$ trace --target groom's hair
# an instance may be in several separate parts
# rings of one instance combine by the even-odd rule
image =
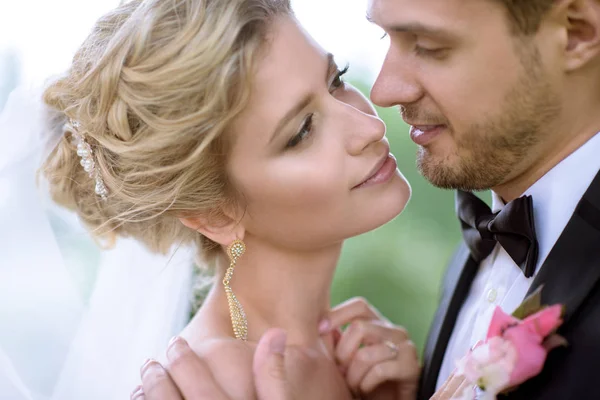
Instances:
[[[542,20],[545,15],[553,6],[556,0],[494,0],[502,3],[506,8],[514,33],[518,35],[530,35],[535,34],[538,30]]]

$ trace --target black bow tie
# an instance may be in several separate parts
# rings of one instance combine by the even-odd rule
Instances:
[[[480,262],[490,254],[497,243],[501,245],[528,278],[534,275],[538,254],[538,245],[535,232],[532,200],[531,196],[526,196],[510,201],[499,213],[492,213],[488,205],[472,193],[458,190],[456,197],[457,214],[461,222],[463,237],[475,261]]]

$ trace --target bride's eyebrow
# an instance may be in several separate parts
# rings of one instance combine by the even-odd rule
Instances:
[[[290,109],[280,121],[273,133],[269,141],[269,144],[273,142],[278,135],[289,122],[295,117],[312,102],[313,97],[313,93],[307,93],[294,107]],[[333,67],[334,68],[337,69],[337,65],[335,63],[333,54],[329,53],[327,55],[327,65],[325,77],[325,81],[328,85]]]

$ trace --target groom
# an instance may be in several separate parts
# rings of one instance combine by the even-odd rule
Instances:
[[[600,0],[370,0],[368,18],[387,31],[392,44],[371,94],[372,101],[383,107],[399,106],[404,120],[411,125],[411,137],[419,146],[417,161],[420,171],[434,186],[457,190],[457,210],[465,239],[448,267],[439,308],[432,325],[423,358],[424,363],[419,399],[429,399],[454,370],[454,361],[485,335],[494,307],[499,306],[511,313],[530,293],[543,286],[542,301],[546,304],[563,303],[567,314],[559,333],[567,339],[569,346],[551,351],[542,373],[506,396],[510,399],[599,399],[596,380],[600,369],[600,179],[600,31]],[[302,399],[302,394],[285,394],[285,376],[280,353],[282,336],[274,331],[263,337],[256,356],[257,387],[264,392],[263,399]],[[221,398],[201,361],[179,343],[182,356],[174,365],[172,376],[181,390],[200,390],[204,396],[186,398]],[[493,189],[492,211],[469,192]],[[172,382],[144,376],[144,384],[157,389],[166,387]]]

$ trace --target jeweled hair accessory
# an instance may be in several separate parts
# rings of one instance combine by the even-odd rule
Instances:
[[[81,126],[79,122],[71,119],[69,121],[73,129],[72,134],[74,141],[77,146],[77,154],[81,159],[80,163],[86,172],[89,174],[90,178],[95,179],[95,193],[103,199],[101,200],[107,200],[108,191],[100,174],[95,165],[92,148],[86,140],[84,136],[80,131]]]

